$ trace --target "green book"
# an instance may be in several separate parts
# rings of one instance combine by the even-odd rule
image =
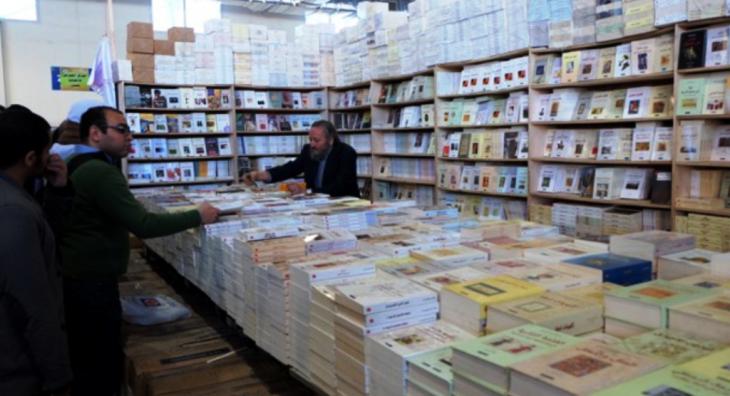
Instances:
[[[615,386],[592,394],[591,396],[650,396],[655,395],[690,396],[694,395],[699,396],[720,396],[722,393],[717,392],[706,386],[706,382],[698,378],[694,378],[683,376],[681,377],[673,375],[674,366],[670,366],[662,369]]]
[[[470,379],[483,386],[499,392],[508,392],[510,383],[510,366],[559,349],[578,342],[579,338],[535,325],[530,324],[453,345],[452,370],[456,373]]]
[[[705,84],[705,78],[689,78],[687,79],[681,79],[679,85],[679,95],[677,102],[676,111],[677,115],[695,115],[702,114],[704,98]]]
[[[658,358],[668,364],[680,364],[709,354],[721,348],[722,344],[714,341],[703,340],[686,333],[674,330],[662,329],[627,338],[619,345],[630,352],[646,356]]]
[[[416,357],[408,360],[408,365],[409,369],[408,380],[410,383],[414,383],[421,388],[435,395],[452,394],[453,385],[452,362],[451,364],[452,352],[451,348],[446,347]]]
[[[649,328],[667,328],[668,322],[668,308],[677,305],[715,294],[716,291],[695,286],[676,283],[664,280],[653,281],[613,290],[606,293],[604,299],[606,317],[621,320]]]

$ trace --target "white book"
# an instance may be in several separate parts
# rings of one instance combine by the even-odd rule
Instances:
[[[701,143],[701,134],[705,123],[702,121],[683,121],[680,127],[680,147],[678,151],[680,157],[679,160],[688,161],[696,161],[700,159]]]
[[[655,129],[652,125],[651,127],[638,127],[633,130],[632,152],[631,159],[633,161],[647,161],[651,160],[653,150],[654,134]]]
[[[438,295],[431,290],[405,279],[400,279],[376,284],[360,285],[344,285],[336,287],[335,303],[363,315],[386,311],[395,308],[402,308],[427,304],[438,304]]]
[[[264,109],[269,107],[269,93],[266,91],[258,91],[254,92],[255,103],[254,104],[255,108],[257,108]]]
[[[652,147],[651,161],[668,161],[672,159],[673,139],[673,127],[656,127],[654,135],[654,141]]]
[[[592,159],[596,158],[598,134],[596,130],[581,130],[576,133],[574,143],[574,149],[571,157],[576,158],[583,158]]]
[[[625,169],[615,168],[596,168],[595,172],[594,181],[593,198],[596,199],[608,199],[606,200],[618,199],[622,190]]]
[[[600,52],[597,48],[592,50],[582,50],[581,53],[579,81],[584,81],[593,80],[597,78],[598,72],[598,67]]]
[[[614,77],[622,77],[631,75],[632,70],[631,67],[631,46],[630,42],[625,44],[619,45],[616,47],[616,51],[614,67]]]
[[[480,170],[474,166],[463,166],[462,169],[460,181],[460,185],[459,189],[461,190],[468,191],[472,190],[473,182],[474,177],[479,178],[479,174]]]
[[[597,159],[602,160],[629,160],[631,157],[631,143],[633,138],[632,129],[605,129],[599,131],[599,145]],[[626,147],[626,143],[628,140],[628,147]]]
[[[585,91],[580,94],[575,109],[574,113],[572,117],[573,120],[583,120],[587,119],[590,113],[591,108],[591,104],[594,92],[589,91]]]
[[[448,155],[449,158],[458,158],[459,154],[460,144],[462,132],[455,132],[448,135],[449,150]]]
[[[536,106],[534,114],[535,120],[540,121],[545,121],[549,119],[549,114],[551,99],[552,94],[539,94],[536,101]]]
[[[730,127],[725,127],[715,131],[713,140],[713,144],[711,154],[711,161],[730,161]]]
[[[515,74],[515,81],[514,86],[527,86],[529,82],[528,76],[529,64],[529,59],[528,55],[523,57],[513,59],[513,63]]]
[[[244,108],[251,109],[256,108],[258,107],[257,102],[256,96],[256,92],[252,90],[244,90],[243,93],[243,99],[241,104],[243,109]]]
[[[557,89],[553,91],[550,102],[549,119],[552,120],[570,120],[575,110],[581,91],[577,89]]]
[[[540,177],[538,182],[537,189],[540,192],[546,192],[551,193],[556,191],[557,182],[558,172],[559,167],[550,165],[543,165],[540,170]]]
[[[562,59],[560,56],[556,56],[552,61],[550,69],[550,74],[547,80],[547,84],[560,84],[561,82],[562,63]]]
[[[687,21],[687,0],[654,0],[655,18],[655,26],[662,26],[677,22]]]
[[[232,155],[232,150],[230,144],[230,138],[226,137],[221,137],[217,139],[217,143],[219,154],[219,155],[224,156]]]
[[[651,94],[651,87],[636,87],[634,88],[628,88],[626,95],[626,99],[624,105],[623,118],[641,118],[646,117],[649,109],[649,102]]]
[[[674,68],[674,35],[670,33],[658,37],[655,39],[656,47],[654,58],[655,63],[654,68],[654,72],[664,73],[672,71]]]
[[[181,181],[193,181],[195,180],[195,176],[194,165],[192,162],[182,162],[181,164],[180,162],[181,176]]]
[[[704,101],[703,114],[725,114],[725,94],[726,83],[725,85],[726,75],[710,75],[705,81]]]
[[[518,144],[517,159],[527,159],[529,154],[529,143],[528,132],[524,130],[520,130],[518,137]]]
[[[230,117],[228,114],[216,114],[216,120],[217,132],[223,132],[227,133],[232,132]]]
[[[132,133],[141,133],[140,117],[140,113],[127,113],[126,116],[126,121]]]
[[[587,119],[603,119],[607,118],[611,104],[611,96],[610,91],[597,91],[592,94],[590,110]]]
[[[620,194],[620,199],[633,199],[642,200],[647,198],[649,187],[651,169],[635,169],[631,168],[625,170],[624,176],[623,187]]]
[[[649,74],[654,72],[655,61],[654,56],[655,56],[656,42],[654,38],[649,38],[651,39],[639,40],[631,42],[631,46],[632,56],[630,64],[631,64],[631,74],[636,75]]]
[[[572,130],[556,130],[553,140],[553,144],[551,152],[551,157],[556,158],[570,158],[574,152],[574,142],[576,131]]]
[[[152,158],[164,158],[168,156],[167,144],[167,140],[163,138],[157,138],[155,139],[151,139],[152,145]]]
[[[725,65],[728,65],[728,26],[719,26],[721,27],[708,28],[706,32],[705,66],[706,67]]]
[[[578,190],[580,178],[580,174],[581,170],[579,167],[567,166],[569,167],[560,167],[558,170],[558,177],[555,179],[560,182],[557,191],[558,193],[562,193],[575,194],[579,192]]]
[[[167,142],[167,148],[168,156],[171,157],[176,157],[180,156],[180,151],[179,140],[177,139],[168,139]]]

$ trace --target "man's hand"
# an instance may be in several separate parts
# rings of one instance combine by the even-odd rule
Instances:
[[[302,187],[301,183],[287,183],[287,188],[290,193],[294,195],[301,194],[306,192],[306,188]]]
[[[67,183],[68,179],[68,175],[66,163],[63,160],[58,154],[53,154],[49,157],[44,174],[49,184],[54,187],[65,187]]]
[[[268,171],[252,171],[245,174],[243,178],[244,184],[248,185],[252,185],[257,181],[261,181],[268,182],[271,180],[271,176]]]
[[[215,222],[218,218],[219,214],[219,210],[214,207],[205,201],[204,203],[200,204],[197,209],[200,215],[202,224],[209,224]]]

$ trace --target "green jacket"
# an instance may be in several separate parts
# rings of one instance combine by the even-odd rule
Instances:
[[[84,160],[74,162],[78,157],[71,160],[69,164],[69,174],[75,189],[75,194],[72,210],[61,237],[61,249],[63,273],[66,277],[91,280],[115,278],[126,272],[129,256],[129,232],[140,238],[152,238],[176,233],[201,224],[201,219],[197,209],[175,214],[154,214],[147,211],[135,198],[130,191],[126,180],[120,170],[106,159],[102,152],[90,154],[83,154]]]

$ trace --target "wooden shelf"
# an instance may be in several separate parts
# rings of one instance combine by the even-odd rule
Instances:
[[[247,113],[301,113],[320,113],[326,111],[324,108],[318,109],[309,108],[305,109],[266,108],[265,108],[235,108],[236,112]]]
[[[457,158],[441,157],[437,157],[438,160],[445,161],[469,162],[490,162],[513,163],[518,163],[527,164],[528,159],[496,159],[474,158]]]
[[[707,73],[727,71],[730,70],[730,64],[724,65],[704,67],[694,68],[682,69],[678,69],[677,72],[679,74],[694,74]]]
[[[382,77],[375,77],[370,80],[382,83],[389,83],[412,79],[413,77],[427,75],[433,75],[433,68],[428,69],[412,73],[394,76]]]
[[[365,156],[370,156],[374,154],[370,152],[357,152],[356,150],[356,155]]]
[[[709,26],[717,24],[722,24],[724,25],[728,23],[728,18],[729,17],[725,16],[718,17],[691,21],[686,21],[677,23],[678,27],[686,30],[688,29],[692,29],[696,28]]]
[[[219,179],[207,179],[190,181],[170,182],[144,183],[133,184],[129,184],[129,187],[134,188],[154,187],[171,186],[177,186],[196,185],[209,184],[230,183],[234,181],[233,178],[221,178]]]
[[[330,90],[340,91],[344,91],[356,89],[361,88],[365,88],[370,86],[370,81],[361,81],[363,82],[359,82],[343,86],[337,86],[329,87]]]
[[[522,199],[526,199],[527,195],[512,193],[489,192],[475,191],[468,190],[454,189],[443,187],[437,187],[441,190],[454,193],[466,194],[475,195],[497,197],[518,198]]]
[[[153,158],[127,158],[127,162],[178,162],[191,161],[214,160],[228,160],[234,157],[231,155],[227,155],[225,156],[215,156],[193,157],[175,157]]]
[[[552,121],[532,121],[531,125],[543,126],[582,125],[618,124],[622,124],[644,122],[653,122],[672,121],[673,117],[658,117],[654,118],[627,118],[611,119],[589,120]]]
[[[298,152],[296,153],[275,153],[263,154],[265,153],[249,154],[246,153],[242,154],[238,154],[238,157],[277,157],[288,156],[292,156],[297,157],[300,153]]]
[[[122,82],[127,86],[140,86],[147,87],[170,88],[206,88],[229,89],[233,87],[233,84],[175,84],[153,83],[146,83],[126,82]]]
[[[678,115],[676,116],[678,120],[730,120],[730,114],[701,114],[697,115]]]
[[[675,161],[677,166],[690,167],[705,167],[726,168],[730,168],[730,161]]]
[[[520,85],[522,86],[513,87],[499,90],[489,91],[483,91],[461,94],[456,94],[440,95],[436,97],[442,100],[464,98],[473,98],[485,96],[492,96],[508,94],[514,92],[523,91],[529,89],[529,85]]]
[[[431,98],[417,99],[408,101],[392,103],[374,103],[370,105],[373,107],[387,108],[394,107],[402,107],[412,105],[431,104],[435,101],[433,97]]]
[[[642,75],[611,78],[572,82],[573,83],[547,84],[531,84],[529,88],[538,89],[553,89],[577,87],[590,87],[611,85],[622,84],[650,82],[665,81],[669,81],[673,80],[673,72],[665,72],[663,73],[655,73]]]
[[[523,48],[515,50],[490,56],[479,58],[461,62],[453,62],[441,64],[437,66],[446,68],[471,65],[514,58],[525,56],[529,54],[529,48]]]
[[[674,207],[678,211],[694,213],[702,214],[719,216],[730,217],[730,209],[716,209],[698,208],[694,208],[686,206],[680,206],[678,205]]]
[[[403,131],[431,131],[436,127],[432,126],[427,126],[423,127],[402,127],[398,128],[388,127],[375,127],[371,128],[372,130],[377,131],[390,131],[394,132]]]
[[[372,178],[372,174],[357,174],[357,177],[360,178],[365,178],[367,179]]]
[[[279,135],[307,135],[309,131],[251,131],[243,132],[239,131],[236,135],[249,135],[253,136],[260,135],[268,135],[272,136]]]
[[[647,200],[641,200],[619,199],[614,200],[598,199],[577,196],[572,194],[556,193],[533,192],[528,195],[535,197],[556,200],[558,200],[596,204],[627,206],[656,209],[664,209],[668,210],[672,207],[668,204],[654,204]]]
[[[437,126],[437,128],[450,130],[457,129],[461,129],[484,128],[501,128],[517,126],[528,126],[529,123],[525,122],[517,123],[495,123],[491,124],[469,125],[455,125],[441,126]]]
[[[378,176],[374,176],[373,179],[377,181],[381,181],[395,183],[407,184],[424,185],[433,187],[435,184],[435,180],[412,179],[408,178],[384,177]]]
[[[654,37],[668,33],[672,33],[674,30],[674,26],[673,25],[662,28],[653,30],[649,32],[626,36],[615,39],[591,43],[567,46],[560,48],[533,48],[532,53],[537,55],[544,54],[557,53],[578,50],[586,49],[607,47],[642,39]]]
[[[326,87],[318,86],[314,87],[310,86],[293,86],[289,87],[285,86],[269,86],[247,85],[234,85],[234,89],[250,90],[273,91],[305,91],[307,92],[324,90]]]
[[[361,105],[348,107],[334,108],[329,108],[329,111],[336,112],[344,112],[357,111],[370,110],[371,106],[372,105],[369,104],[365,105]]]
[[[639,165],[658,166],[671,166],[672,161],[642,161],[620,160],[605,160],[593,159],[571,158],[536,157],[538,158],[530,158],[531,161],[573,164],[609,165],[618,166],[635,166]]]
[[[182,137],[203,136],[208,136],[212,137],[216,136],[218,137],[229,136],[233,133],[229,132],[183,132],[179,133],[132,133],[133,138],[161,137],[174,138]]]
[[[337,133],[368,133],[372,130],[369,128],[360,128],[358,129],[339,129],[338,128]]]
[[[428,158],[433,159],[435,154],[431,153],[397,153],[377,152],[373,152],[372,155],[379,156],[402,157],[424,158]]]
[[[187,108],[147,108],[133,107],[125,108],[125,112],[155,113],[186,113],[197,112],[220,113],[224,113],[232,111],[234,109],[221,109],[199,108],[193,108],[195,109]]]

